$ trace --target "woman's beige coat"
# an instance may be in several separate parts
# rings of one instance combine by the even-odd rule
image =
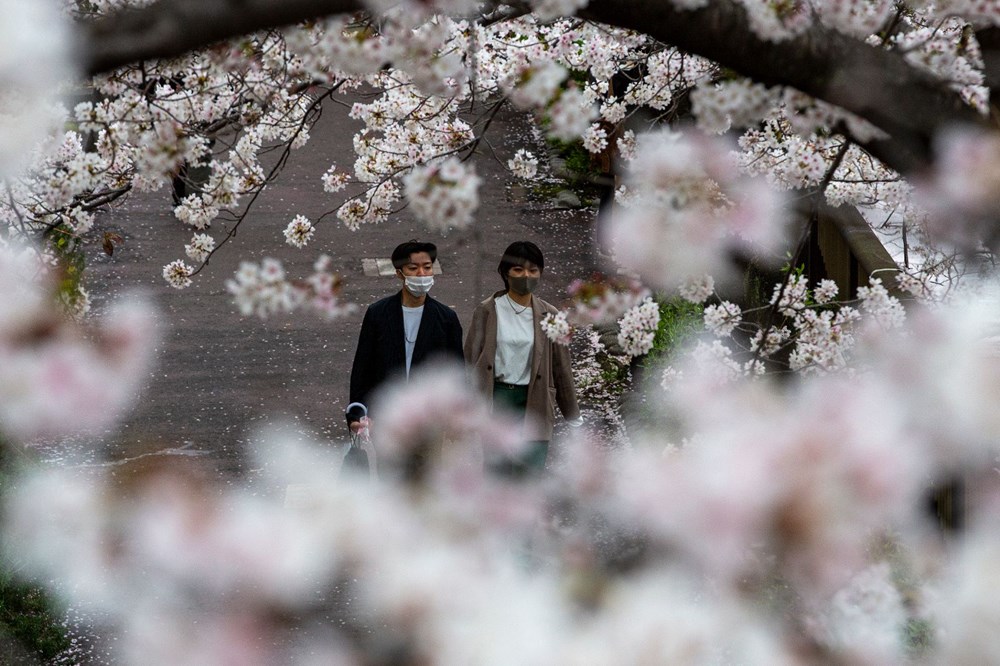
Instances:
[[[525,439],[547,441],[551,439],[557,404],[565,420],[575,420],[580,414],[573,381],[569,348],[550,341],[541,329],[541,321],[546,314],[559,312],[555,307],[533,295],[534,343],[526,408],[527,414]],[[492,400],[494,377],[494,365],[497,342],[497,318],[495,298],[505,292],[500,291],[482,302],[475,309],[464,345],[465,362],[471,367],[475,385],[486,396]]]

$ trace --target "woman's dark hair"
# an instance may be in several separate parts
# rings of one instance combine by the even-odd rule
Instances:
[[[426,252],[429,256],[432,262],[436,260],[437,252],[436,244],[428,242],[421,242],[414,240],[410,240],[399,245],[392,251],[391,260],[394,268],[399,269],[409,263],[412,254]]]
[[[544,259],[541,250],[532,241],[516,241],[508,246],[504,253],[498,266],[498,271],[504,283],[505,289],[509,289],[507,276],[511,268],[515,266],[524,266],[528,263],[536,265],[540,271],[544,271]]]

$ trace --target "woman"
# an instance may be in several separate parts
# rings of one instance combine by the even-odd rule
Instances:
[[[568,347],[551,342],[542,332],[540,324],[546,314],[558,312],[555,307],[533,295],[544,269],[544,258],[539,248],[530,241],[513,242],[506,250],[497,268],[505,287],[477,306],[464,347],[465,362],[472,367],[475,384],[493,403],[525,416],[525,437],[527,444],[523,454],[515,459],[504,461],[500,467],[502,472],[516,476],[540,473],[544,468],[554,423],[556,405],[572,426],[582,425],[575,390]]]

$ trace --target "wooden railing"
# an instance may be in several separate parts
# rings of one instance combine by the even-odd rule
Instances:
[[[835,280],[841,295],[847,298],[856,298],[858,287],[867,286],[872,277],[881,278],[883,284],[892,295],[902,299],[907,297],[897,286],[895,275],[899,270],[898,266],[868,223],[853,206],[832,207],[824,203],[820,205],[817,214],[812,217],[810,239],[806,262],[806,269],[811,284],[823,278]]]

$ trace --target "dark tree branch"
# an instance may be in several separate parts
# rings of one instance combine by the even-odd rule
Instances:
[[[920,170],[931,161],[930,144],[937,130],[947,125],[961,123],[983,124],[983,119],[965,105],[957,94],[947,89],[943,83],[909,65],[900,55],[877,48],[815,24],[806,34],[778,42],[765,41],[749,29],[744,10],[731,0],[713,0],[705,9],[680,11],[669,2],[653,0],[594,1],[578,15],[592,20],[639,31],[682,50],[703,56],[766,85],[787,85],[856,114],[890,134],[890,139],[868,143],[865,147],[891,167],[905,174]]]
[[[766,85],[787,85],[856,114],[885,131],[890,138],[863,144],[867,150],[901,173],[919,172],[932,161],[931,142],[939,128],[958,123],[984,124],[985,120],[963,104],[958,95],[929,75],[907,64],[903,57],[818,26],[797,37],[779,42],[764,41],[749,29],[744,10],[732,0],[715,0],[703,9],[682,12],[665,0],[594,0],[579,14],[583,18],[644,33],[658,40],[712,60]],[[322,16],[363,10],[361,0],[169,0],[142,9],[127,11],[83,26],[84,70],[91,75],[144,59],[175,57],[210,44],[266,28],[284,26]]]
[[[998,110],[1000,103],[1000,27],[991,26],[978,31],[976,35],[982,54],[985,78],[984,83],[990,90],[990,99],[995,115],[1000,114]]]
[[[81,41],[83,71],[92,75],[144,60],[176,57],[211,44],[268,28],[282,27],[328,15],[356,12],[365,9],[361,0],[162,0],[146,8],[123,11],[105,18],[82,24],[84,33]]]

